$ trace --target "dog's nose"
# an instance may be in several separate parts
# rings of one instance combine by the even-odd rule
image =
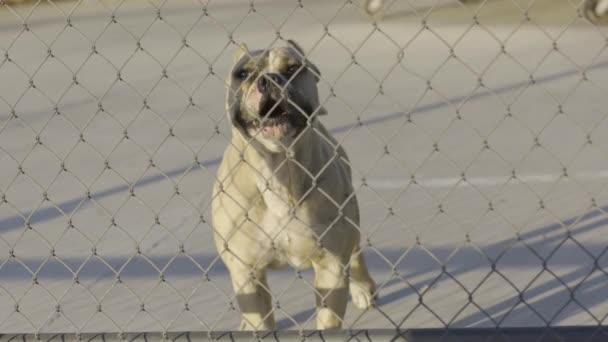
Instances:
[[[258,80],[258,87],[260,92],[265,93],[269,92],[273,85],[273,84],[276,85],[280,86],[281,84],[281,79],[280,75],[273,73],[269,73],[262,75]]]

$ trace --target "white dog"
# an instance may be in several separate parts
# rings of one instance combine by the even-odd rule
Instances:
[[[317,91],[318,69],[304,58],[304,51],[290,40],[287,46],[264,51],[248,51],[243,45],[235,57],[227,99],[227,110],[232,126],[232,139],[224,154],[214,189],[212,207],[216,246],[229,271],[242,315],[241,330],[273,330],[275,326],[273,302],[266,278],[266,269],[288,266],[299,268],[313,267],[318,329],[340,328],[343,322],[349,291],[355,305],[364,310],[372,304],[375,293],[375,285],[369,274],[359,247],[359,210],[353,187],[347,155],[316,117],[326,111],[320,105]]]

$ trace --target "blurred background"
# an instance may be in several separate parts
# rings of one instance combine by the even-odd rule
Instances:
[[[367,2],[339,0],[5,1],[0,8],[0,325],[1,333],[236,330],[239,315],[228,275],[211,241],[210,192],[223,150],[231,137],[224,109],[225,83],[236,48],[242,42],[255,49],[282,45],[286,39],[295,39],[321,71],[320,96],[329,114],[321,119],[350,154],[362,218],[362,245],[380,293],[376,308],[363,312],[349,305],[345,328],[491,327],[604,324],[608,312],[607,235],[608,175],[608,31],[603,25],[603,1],[559,0],[386,0],[370,14]],[[280,329],[314,329],[314,297],[310,286],[311,272],[272,271],[269,281],[278,306],[275,314]]]

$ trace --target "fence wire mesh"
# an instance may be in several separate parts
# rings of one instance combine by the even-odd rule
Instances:
[[[0,13],[0,246],[0,333],[55,333],[225,331],[239,328],[241,310],[228,271],[220,256],[230,249],[230,237],[219,254],[213,241],[212,190],[224,148],[234,144],[224,104],[234,55],[242,42],[254,49],[271,49],[293,38],[304,48],[304,55],[319,68],[319,102],[329,113],[318,118],[349,155],[360,212],[361,249],[376,287],[373,307],[359,311],[350,302],[341,327],[351,329],[598,326],[597,339],[608,316],[608,206],[608,86],[607,31],[601,24],[608,9],[608,1],[542,0],[419,1],[415,0],[356,1],[352,0],[92,1],[3,1]],[[253,281],[273,295],[271,306],[278,330],[308,330],[316,328],[314,272],[287,268]],[[346,205],[332,200],[337,209]],[[339,271],[347,274],[349,263]]]

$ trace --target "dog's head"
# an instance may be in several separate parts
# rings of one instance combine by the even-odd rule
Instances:
[[[294,42],[289,40],[287,46],[265,50],[249,51],[243,44],[236,55],[229,81],[230,87],[227,98],[227,109],[232,125],[247,139],[254,139],[271,152],[283,152],[308,127],[316,115],[326,114],[325,110],[319,103],[317,84],[319,77],[319,70],[305,58],[305,52]]]

